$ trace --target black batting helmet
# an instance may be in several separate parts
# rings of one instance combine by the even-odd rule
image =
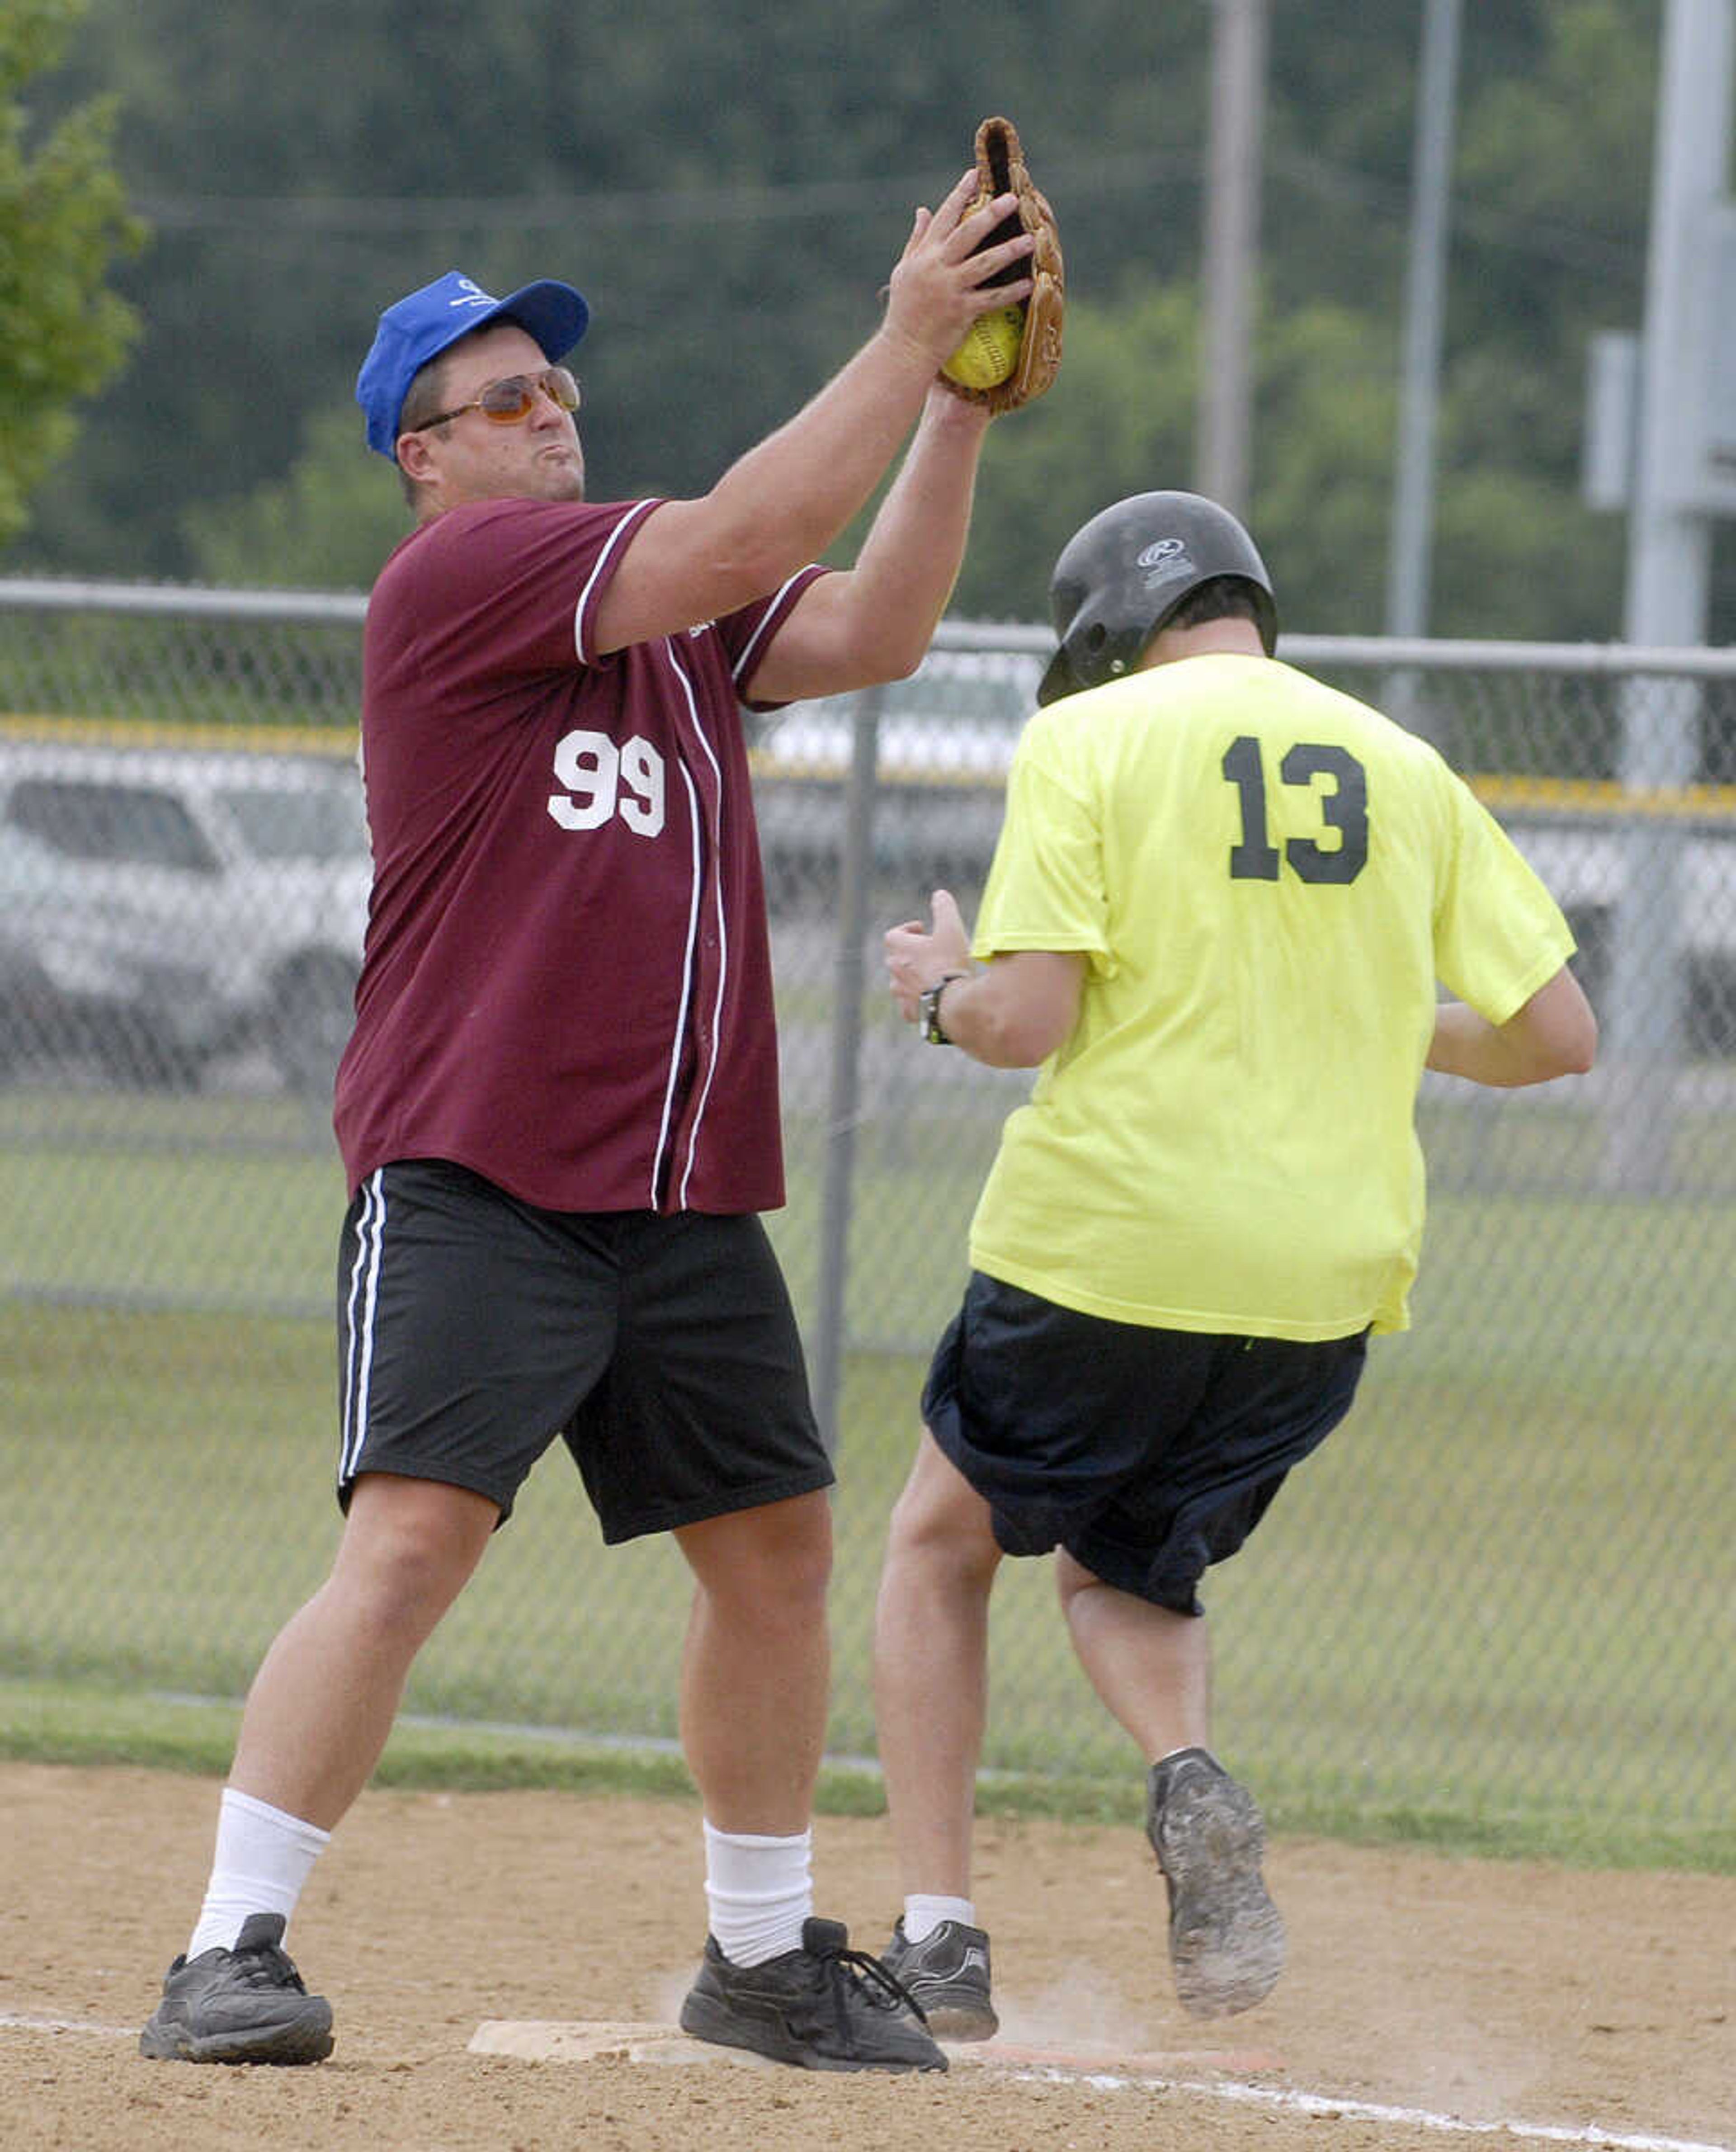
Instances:
[[[1132,668],[1148,642],[1192,591],[1218,576],[1236,576],[1252,586],[1259,632],[1268,656],[1274,649],[1277,630],[1276,607],[1265,566],[1251,539],[1236,517],[1209,499],[1171,490],[1132,495],[1101,511],[1074,534],[1058,559],[1050,585],[1050,616],[1060,645],[1038,688],[1040,705],[1118,677]]]

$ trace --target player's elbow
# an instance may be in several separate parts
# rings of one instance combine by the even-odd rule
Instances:
[[[856,686],[881,684],[907,678],[918,670],[929,652],[936,622],[926,611],[871,602],[858,597],[847,578],[836,578],[837,604],[832,623],[832,662],[835,671]]]
[[[1535,1084],[1589,1073],[1595,1061],[1598,1040],[1596,1018],[1577,982],[1565,968],[1525,1007],[1509,1028],[1520,1057],[1519,1083]]]
[[[1589,1073],[1595,1063],[1598,1042],[1598,1028],[1595,1016],[1587,1005],[1581,1023],[1576,1026],[1571,1038],[1563,1042],[1561,1048],[1561,1065],[1557,1073],[1563,1075],[1581,1075]]]
[[[918,670],[926,655],[931,637],[932,627],[925,622],[920,631],[907,628],[901,633],[881,628],[856,642],[850,652],[854,667],[865,684],[887,683],[908,678]]]
[[[1556,1075],[1584,1074],[1590,1071],[1596,1057],[1598,1028],[1595,1013],[1576,978],[1566,967],[1536,998],[1533,1005],[1537,1010],[1547,1009],[1547,1033],[1550,1050],[1556,1065],[1551,1073]]]
[[[1518,1066],[1514,1080],[1519,1085],[1534,1085],[1587,1073],[1592,1067],[1595,1056],[1595,1043],[1582,1047],[1557,1042],[1546,1046],[1530,1045]]]
[[[861,632],[845,622],[824,635],[817,633],[805,643],[799,694],[839,694],[879,686],[906,678],[916,672],[927,652],[929,636],[896,635],[872,629]],[[756,693],[770,692],[756,687]]]
[[[884,678],[891,681],[912,677],[927,659],[941,616],[939,607],[931,612],[926,607],[918,608],[896,622],[890,632],[883,631],[880,660],[886,668]]]

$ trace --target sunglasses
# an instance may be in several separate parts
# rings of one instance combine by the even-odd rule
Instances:
[[[521,423],[531,414],[539,389],[566,413],[579,409],[582,396],[578,382],[566,368],[553,365],[534,375],[514,374],[487,383],[475,398],[424,421],[414,429],[419,432],[449,421],[472,409],[480,410],[490,423],[503,425]]]

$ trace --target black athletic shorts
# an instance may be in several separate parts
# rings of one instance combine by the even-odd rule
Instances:
[[[506,1516],[530,1469],[558,1436],[576,1460],[610,1544],[827,1487],[835,1478],[815,1422],[798,1331],[778,1263],[758,1216],[688,1213],[559,1213],[527,1205],[468,1170],[435,1160],[395,1162],[370,1175],[351,1205],[343,1229],[337,1285],[342,1448],[338,1494],[346,1505],[358,1475],[374,1471],[439,1480],[483,1494]]]
[[[1038,1555],[1061,1545],[1103,1581],[1179,1612],[1200,1613],[1196,1586],[1207,1567],[1235,1554],[1265,1513],[1291,1468],[1316,1448],[1349,1409],[1364,1363],[1367,1333],[1315,1342],[1184,1332],[1116,1322],[1070,1310],[973,1271],[961,1310],[937,1348],[922,1399],[923,1419],[941,1449],[990,1506],[997,1543],[1008,1555]]]

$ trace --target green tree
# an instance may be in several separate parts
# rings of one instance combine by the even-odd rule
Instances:
[[[969,555],[955,601],[959,612],[982,618],[1042,618],[1052,562],[1069,534],[1098,510],[1129,493],[1195,485],[1194,434],[1200,338],[1198,299],[1190,281],[1129,286],[1116,304],[1069,306],[1063,373],[1043,404],[996,423],[985,454]],[[1383,588],[1383,534],[1393,398],[1392,337],[1353,308],[1323,299],[1279,310],[1270,299],[1262,309],[1256,398],[1259,409],[1253,504],[1249,515],[1277,588],[1286,626],[1310,632],[1378,632]]]
[[[380,457],[363,447],[359,414],[353,404],[318,412],[304,429],[300,453],[287,475],[242,495],[194,505],[183,518],[188,550],[203,578],[215,583],[348,591],[369,586],[387,555],[410,527],[409,511],[394,474]]]
[[[1655,0],[1558,0],[1535,18],[1534,52],[1512,70],[1486,74],[1465,104],[1456,162],[1453,266],[1439,454],[1433,630],[1448,635],[1598,640],[1620,633],[1624,520],[1589,509],[1580,495],[1587,344],[1593,330],[1641,326],[1661,11]]]
[[[1070,534],[1099,509],[1130,492],[1190,485],[1198,314],[1191,284],[1132,284],[1119,302],[1069,302],[1060,376],[1041,404],[995,421],[984,452],[970,547],[954,602],[957,612],[981,620],[1044,618],[1048,580],[1054,559]]]
[[[109,99],[96,99],[65,114],[37,139],[22,101],[25,86],[58,61],[84,9],[84,0],[8,0],[0,13],[0,544],[25,527],[31,492],[76,437],[75,403],[95,392],[120,367],[137,323],[132,309],[104,285],[112,258],[140,243],[143,230],[127,211],[121,182],[109,164],[114,106]]]
[[[1015,13],[966,0],[940,17],[919,0],[780,16],[774,68],[733,14],[688,0],[647,0],[625,14],[541,0],[479,13],[473,0],[302,1],[88,0],[89,17],[41,111],[122,91],[117,156],[155,233],[149,257],[115,279],[145,318],[125,398],[92,411],[79,448],[36,493],[28,564],[87,574],[224,575],[345,585],[363,579],[392,485],[364,451],[348,396],[378,307],[412,284],[459,265],[498,291],[535,275],[570,276],[593,302],[594,330],[582,353],[587,461],[597,498],[697,490],[801,401],[872,326],[876,285],[901,246],[913,205],[945,187],[983,112],[1012,114],[1063,220],[1074,327],[1055,394],[992,440],[959,611],[1035,617],[1059,535],[1117,491],[1192,478],[1198,359],[1195,324],[1213,12],[1205,0],[1158,12],[1129,0],[1032,0]],[[1586,334],[1640,322],[1660,0],[1512,0],[1465,11],[1452,199],[1430,626],[1439,634],[1607,637],[1619,632],[1623,523],[1578,498]],[[1419,0],[1316,0],[1272,11],[1251,444],[1252,516],[1296,631],[1376,632],[1382,627],[1421,24]],[[1713,627],[1736,605],[1736,559],[1727,560]],[[0,0],[8,27],[51,0]]]

